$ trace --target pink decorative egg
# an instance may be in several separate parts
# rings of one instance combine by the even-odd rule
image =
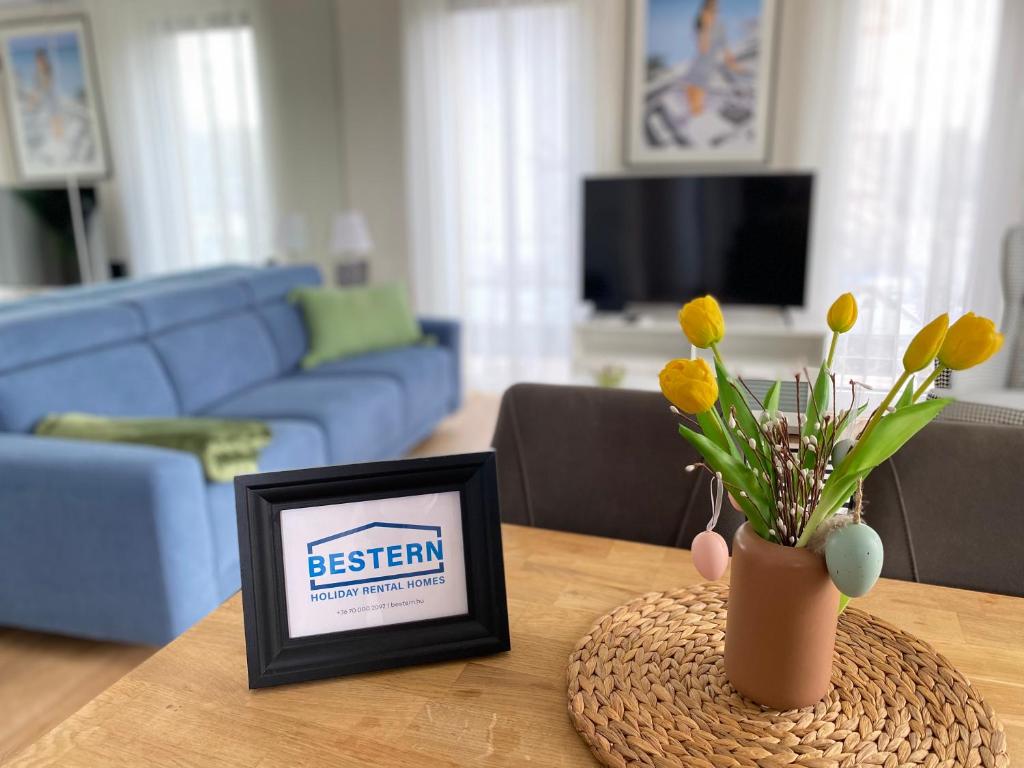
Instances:
[[[709,580],[716,580],[722,577],[727,568],[729,560],[729,553],[727,543],[721,535],[714,531],[703,531],[694,538],[691,547],[691,552],[694,564],[701,576]]]

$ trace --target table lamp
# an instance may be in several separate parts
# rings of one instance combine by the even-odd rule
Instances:
[[[356,210],[338,212],[333,219],[329,245],[330,254],[336,257],[357,256],[365,256],[373,250],[373,243],[363,212]],[[365,284],[369,278],[368,260],[343,258],[336,266],[335,277],[339,285]]]

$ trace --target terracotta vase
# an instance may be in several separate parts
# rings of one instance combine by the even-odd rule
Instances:
[[[830,682],[838,614],[839,593],[831,580],[823,557],[803,548],[785,547],[765,540],[758,536],[747,522],[734,535],[727,615],[725,650],[725,671],[734,689],[759,704],[778,710],[799,708],[815,704],[825,696]]]

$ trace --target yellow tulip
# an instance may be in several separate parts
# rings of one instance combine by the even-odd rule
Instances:
[[[951,326],[938,353],[938,357],[942,365],[953,370],[963,370],[981,364],[994,355],[1001,348],[1004,338],[997,330],[992,320],[968,312]]]
[[[912,373],[917,372],[932,364],[937,356],[946,336],[949,325],[948,313],[943,313],[922,328],[913,338],[904,355],[903,362],[905,371]]]
[[[659,375],[660,388],[665,397],[680,410],[692,414],[702,413],[712,408],[718,398],[718,387],[716,378],[707,362],[702,359],[691,360],[685,359],[677,359],[668,362]]]
[[[828,325],[833,332],[839,334],[845,333],[852,329],[858,317],[858,307],[854,296],[850,293],[844,293],[836,299],[828,311],[827,318]]]
[[[684,305],[678,313],[679,322],[686,336],[693,345],[700,348],[707,348],[719,342],[724,337],[725,327],[721,310],[716,300],[710,294],[691,301]]]

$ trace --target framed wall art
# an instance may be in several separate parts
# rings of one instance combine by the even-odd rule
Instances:
[[[764,162],[767,155],[774,45],[775,0],[633,0],[631,11],[631,36],[626,117],[627,162],[637,165],[665,165]]]
[[[89,25],[85,16],[68,16],[12,22],[0,25],[0,61],[4,74],[6,102],[13,150],[20,176],[26,183],[100,179],[109,175],[108,158],[101,103]]]

